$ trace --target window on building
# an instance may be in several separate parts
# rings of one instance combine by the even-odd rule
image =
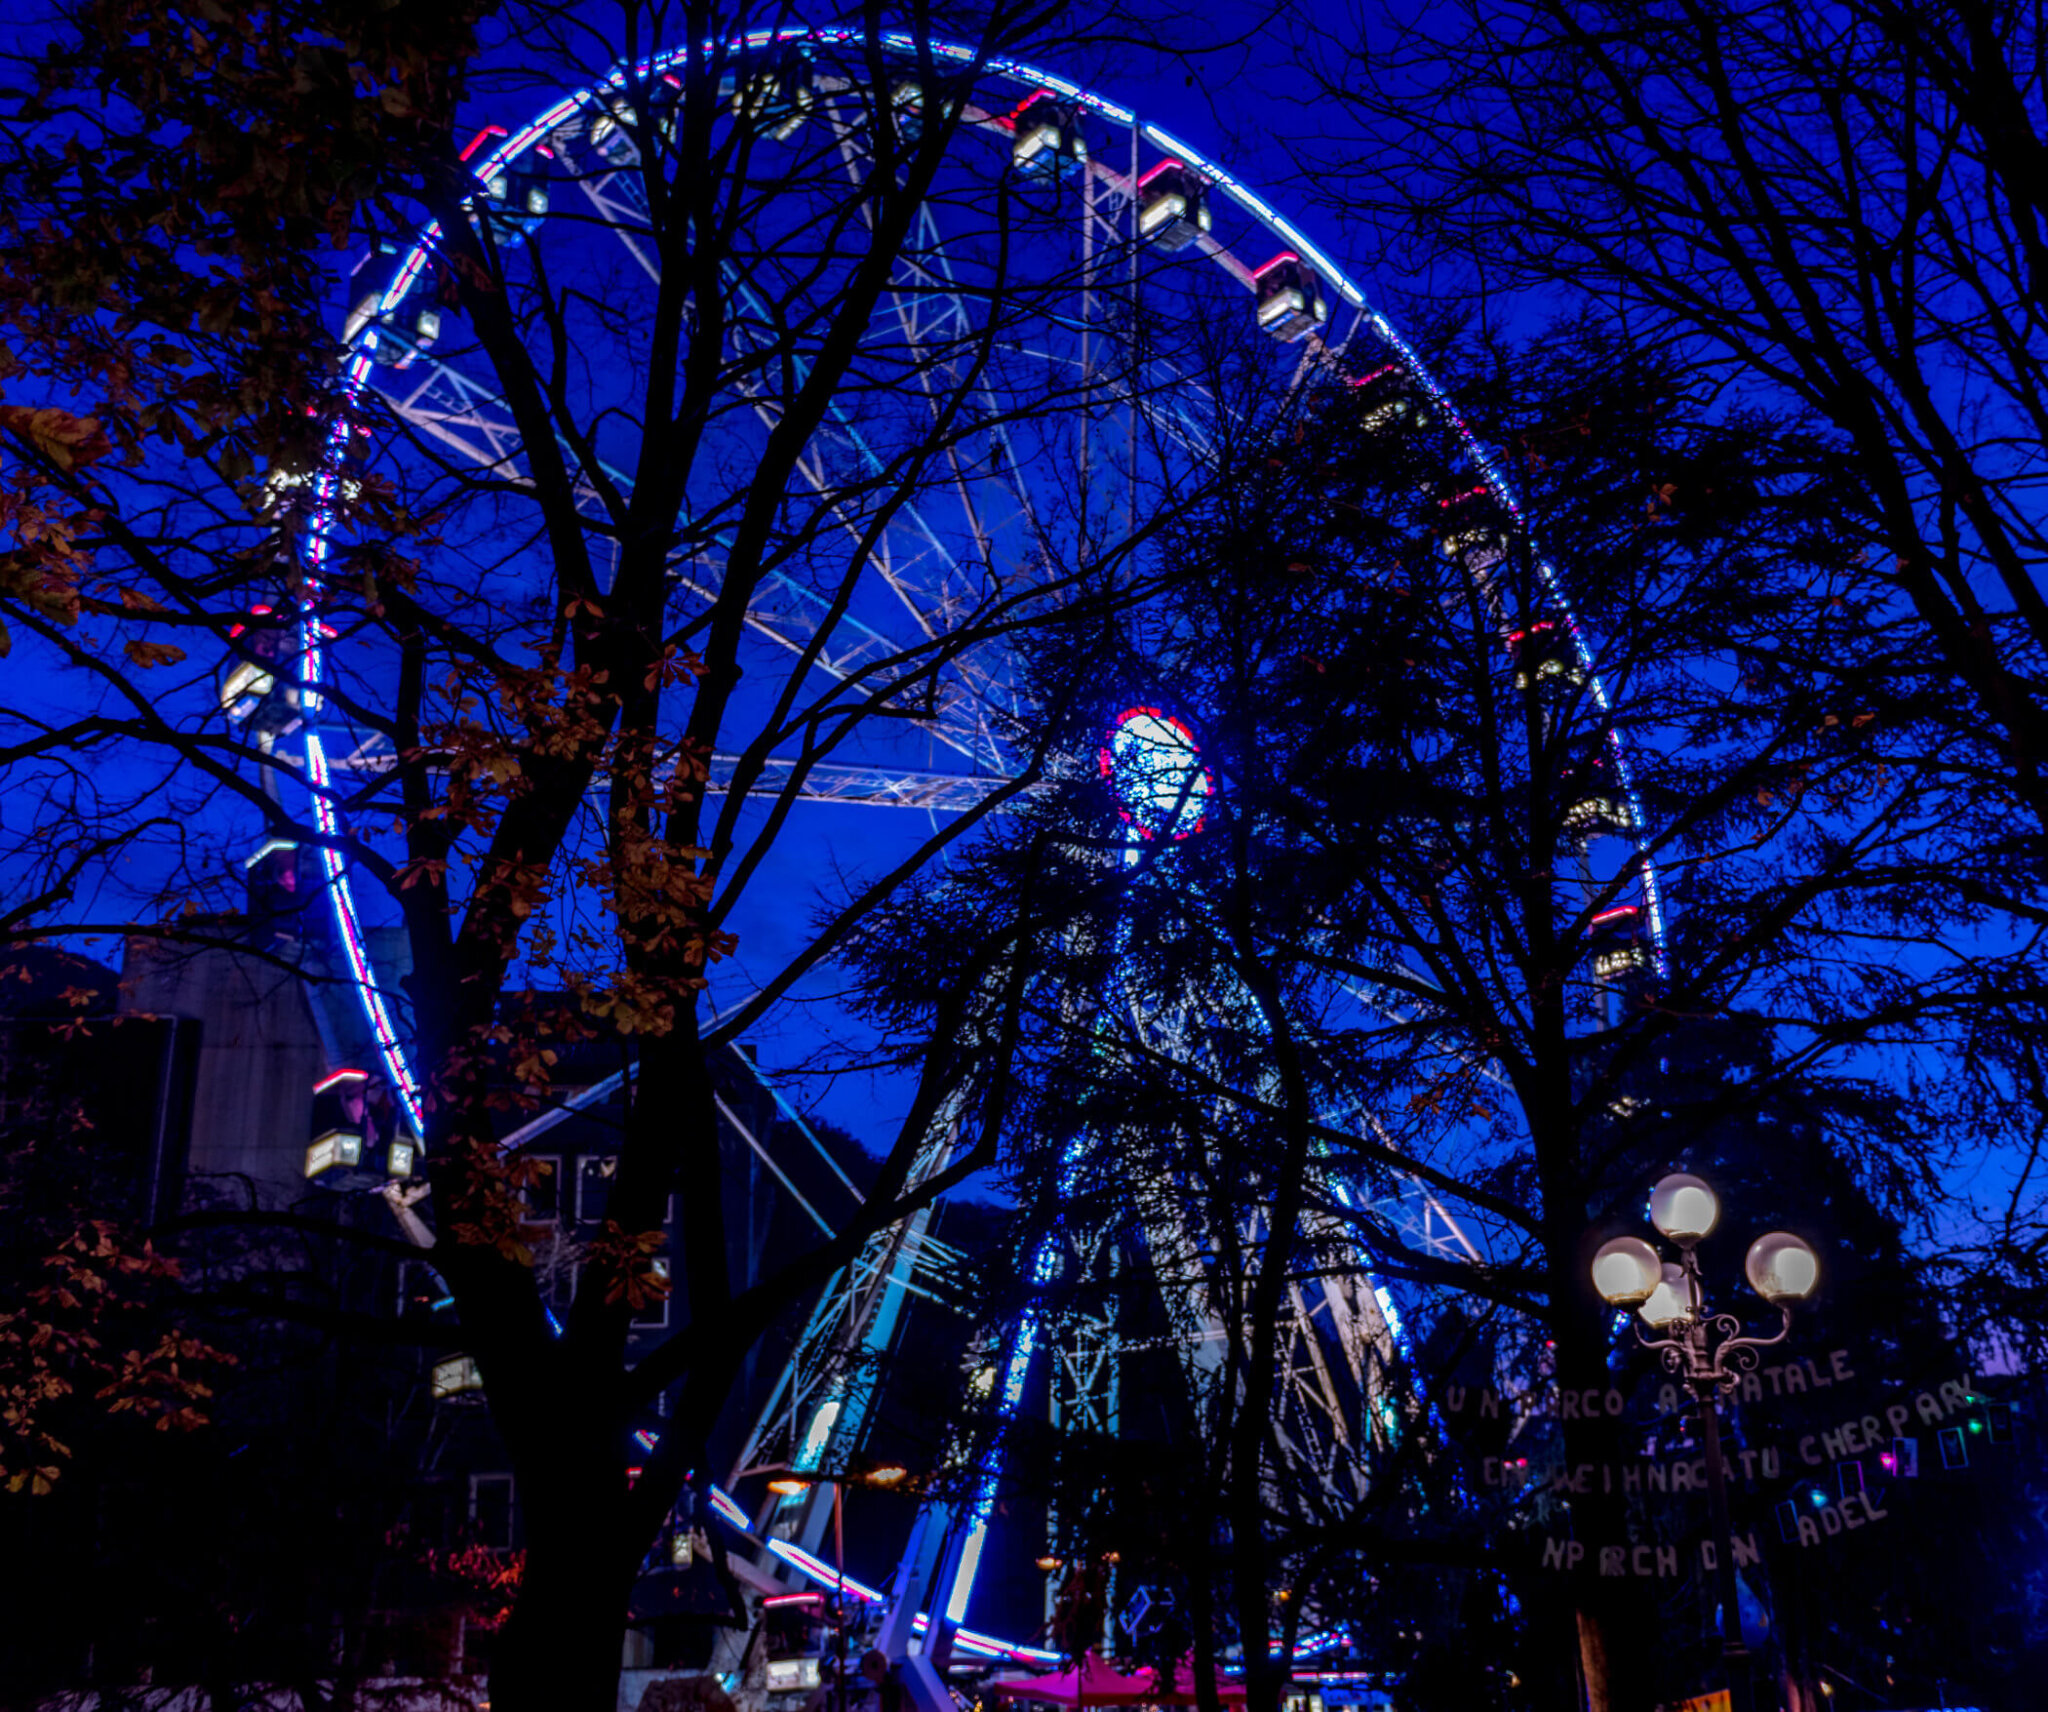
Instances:
[[[514,1478],[509,1472],[471,1475],[471,1519],[480,1542],[495,1549],[507,1549],[513,1545]]]
[[[631,1323],[636,1329],[659,1329],[669,1325],[670,1301],[666,1294],[657,1302],[652,1303],[633,1315]],[[662,1281],[667,1282],[670,1276],[669,1263],[666,1258],[658,1258],[652,1263],[656,1274]]]
[[[587,1223],[599,1222],[605,1218],[618,1163],[616,1155],[591,1155],[580,1158],[577,1179],[577,1219]]]
[[[524,1195],[528,1218],[536,1224],[553,1224],[559,1219],[562,1194],[561,1158],[549,1155],[530,1155],[530,1159],[536,1164],[548,1167],[544,1174],[536,1177],[525,1186]]]
[[[480,1678],[488,1676],[492,1660],[492,1649],[497,1631],[495,1626],[482,1623],[475,1618],[465,1617],[462,1621],[460,1642],[461,1674]]]

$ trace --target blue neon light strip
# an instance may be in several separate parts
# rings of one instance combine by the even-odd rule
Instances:
[[[967,1530],[953,1585],[948,1591],[945,1604],[946,1619],[957,1626],[964,1617],[972,1592],[995,1503],[1002,1465],[1000,1441],[987,1454],[966,1512]],[[1005,1428],[1018,1414],[1037,1341],[1040,1317],[1036,1304],[1027,1306],[1020,1317],[1007,1358],[997,1414]],[[1041,1244],[1033,1266],[1034,1283],[1044,1283],[1057,1253],[1057,1236],[1048,1236]]]
[[[815,1555],[788,1542],[771,1538],[763,1542],[769,1552],[827,1588],[840,1590],[867,1604],[879,1604],[886,1598],[882,1592],[836,1570]],[[963,1627],[956,1631],[956,1642],[965,1649],[987,1658],[1008,1658],[1023,1664],[1056,1665],[1062,1656],[1055,1652],[1005,1640]],[[748,1515],[717,1486],[711,1488],[712,1508],[741,1532],[748,1532]],[[913,1629],[922,1634],[929,1626],[929,1617],[921,1612],[913,1620]]]
[[[885,1598],[881,1592],[835,1570],[813,1554],[784,1540],[770,1538],[765,1542],[768,1551],[830,1587],[849,1593],[866,1603],[879,1603]]]
[[[370,967],[344,861],[338,848],[323,842],[319,853],[333,903],[333,913],[357,994],[390,1086],[394,1089],[416,1134],[423,1131],[423,1117],[418,1090],[381,990]],[[318,732],[309,728],[305,736],[305,769],[313,804],[316,828],[325,839],[340,837],[339,819],[332,801],[324,746]]]
[[[745,1531],[750,1530],[751,1520],[748,1514],[720,1488],[715,1485],[710,1488],[710,1504],[715,1513],[739,1530]]]
[[[320,858],[327,877],[331,908],[355,990],[388,1082],[399,1100],[415,1135],[424,1138],[424,1121],[419,1092],[382,991],[371,968],[345,863],[332,841],[342,834],[331,791],[327,759],[317,722],[324,700],[319,688],[323,680],[322,637],[317,613],[319,584],[327,557],[335,503],[351,429],[346,411],[329,426],[314,489],[314,506],[304,548],[306,581],[298,612],[301,662],[298,708],[305,722],[304,765],[317,829],[322,836]],[[350,362],[349,397],[353,399],[360,381],[355,361]]]

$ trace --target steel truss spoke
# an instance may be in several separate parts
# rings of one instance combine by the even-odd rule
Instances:
[[[941,813],[965,813],[1011,782],[1010,777],[890,768],[872,763],[802,762],[796,758],[776,756],[761,764],[755,788],[766,788],[779,795],[789,791],[800,767],[803,781],[793,787],[796,801],[915,809]],[[389,741],[379,733],[358,744],[350,753],[329,763],[335,771],[374,777],[391,771],[395,760]],[[714,755],[706,793],[723,795],[742,757],[722,752]]]

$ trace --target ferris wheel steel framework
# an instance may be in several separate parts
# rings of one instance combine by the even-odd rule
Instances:
[[[751,1516],[716,1487],[711,1507],[791,1570],[886,1609],[881,1643],[899,1658],[922,1633],[926,1663],[941,1665],[954,1645],[975,1656],[1050,1663],[1054,1654],[962,1628],[995,1491],[987,1473],[961,1513],[926,1505],[889,1594],[864,1586],[824,1563],[814,1549],[824,1524],[815,1486],[790,1514]],[[1098,185],[1122,205],[1137,247],[1141,138],[1276,238],[1353,312],[1338,351],[1365,333],[1387,349],[1429,398],[1500,507],[1520,527],[1525,520],[1513,487],[1412,348],[1341,267],[1268,202],[1213,160],[1131,110],[1039,67],[989,58],[978,75],[1016,89],[1048,93],[1129,134],[1129,174],[1092,157],[1086,162],[1085,225]],[[945,1265],[922,1215],[872,1239],[859,1260],[828,1287],[742,1458],[757,1452],[771,1418],[809,1416],[793,1443],[797,1467],[830,1468],[833,1447],[859,1439],[870,1398],[829,1376],[886,1347],[920,1271]],[[317,600],[352,430],[345,413],[329,432],[302,547],[309,582],[297,616],[305,770],[333,922],[379,1063],[416,1134],[424,1130],[418,1081],[371,961],[345,860],[332,775],[336,767],[375,768],[374,755],[330,756],[321,725],[326,656]],[[969,775],[866,764],[812,769],[800,794],[809,799],[952,811],[970,808],[998,784],[1001,753],[981,727],[939,734],[975,767]],[[471,458],[501,462],[516,452],[476,384],[429,359],[425,378],[398,404],[416,429]],[[650,58],[562,98],[516,130],[502,133],[474,162],[478,183],[486,186],[567,126],[600,122],[620,90],[658,78],[690,49]],[[348,398],[370,387],[395,314],[427,270],[442,231],[431,224],[419,233],[385,289],[354,320],[343,377]],[[1627,815],[1651,961],[1661,969],[1664,933],[1656,875],[1641,842],[1644,822],[1619,738],[1609,723],[1604,736]],[[1541,553],[1534,556],[1547,602],[1567,627],[1579,671],[1604,720],[1610,705],[1562,579]],[[727,46],[745,54],[781,47],[856,45],[868,39],[857,29],[757,30]],[[1020,1327],[1001,1363],[1000,1397],[1007,1412],[1021,1404],[1035,1339]],[[1259,274],[1205,232],[1197,241],[1205,257],[1255,295]],[[1369,1336],[1401,1339],[1399,1313],[1383,1288],[1368,1280],[1376,1305]],[[927,38],[922,46],[940,62],[971,66],[981,57],[962,44]],[[908,34],[888,32],[877,43],[886,54],[915,59],[920,44]],[[435,411],[420,402],[433,385],[449,388],[449,406]],[[948,1143],[936,1136],[920,1170],[938,1170]],[[1428,1214],[1464,1239],[1432,1195]],[[608,186],[601,181],[588,192],[602,215]],[[921,1703],[935,1693],[935,1679],[911,1686]],[[913,591],[897,590],[914,619],[920,611]],[[402,348],[392,354],[409,364],[422,353]],[[992,113],[975,122],[994,130]]]

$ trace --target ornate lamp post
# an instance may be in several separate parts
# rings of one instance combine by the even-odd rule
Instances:
[[[1652,1191],[1649,1214],[1654,1227],[1679,1250],[1679,1264],[1665,1263],[1649,1242],[1637,1237],[1618,1237],[1603,1245],[1593,1258],[1592,1275],[1596,1290],[1612,1305],[1635,1308],[1649,1326],[1668,1335],[1653,1339],[1637,1334],[1644,1347],[1659,1351],[1665,1368],[1684,1379],[1693,1392],[1707,1470],[1714,1533],[1724,1661],[1733,1712],[1752,1712],[1749,1660],[1742,1638],[1725,1473],[1715,1399],[1758,1363],[1760,1350],[1785,1341],[1792,1324],[1792,1303],[1810,1295],[1818,1281],[1818,1257],[1804,1240],[1787,1232],[1769,1232],[1752,1243],[1745,1261],[1745,1275],[1758,1294],[1781,1310],[1781,1328],[1771,1337],[1747,1337],[1737,1315],[1708,1313],[1696,1247],[1718,1224],[1719,1199],[1703,1179],[1682,1173],[1665,1176]]]

